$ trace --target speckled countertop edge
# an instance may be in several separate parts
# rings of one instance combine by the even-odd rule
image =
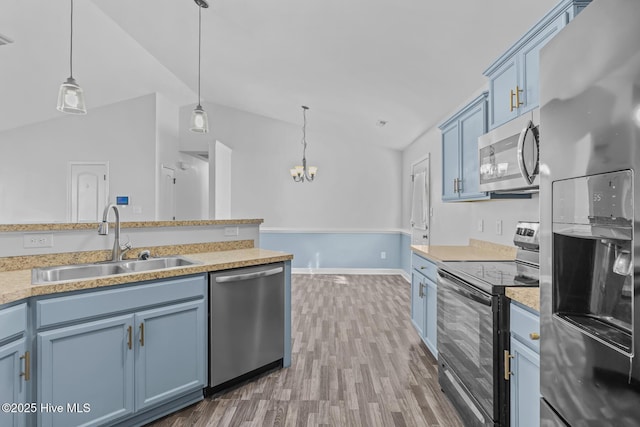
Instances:
[[[202,263],[200,264],[136,273],[130,273],[114,275],[104,277],[60,282],[52,284],[31,285],[31,270],[19,270],[0,272],[0,304],[12,303],[29,297],[53,294],[64,292],[105,287],[128,283],[147,281],[179,276],[265,264],[289,260],[293,259],[293,255],[281,252],[256,248],[232,250],[202,253],[182,254],[186,257]]]
[[[516,247],[507,246],[473,239],[470,239],[468,245],[459,245],[455,246],[449,245],[411,245],[412,251],[435,262],[448,261],[488,260],[514,260],[516,253]]]
[[[538,312],[540,311],[540,298],[539,287],[531,288],[514,287],[510,288],[506,288],[505,293],[506,296],[511,299]]]
[[[254,224],[259,225],[263,223],[264,219],[227,219],[223,220],[199,220],[177,221],[153,221],[121,222],[121,229],[130,228],[176,227],[193,226],[232,225],[237,225]],[[0,232],[46,231],[74,230],[97,229],[99,223],[43,223],[41,224],[0,224]]]

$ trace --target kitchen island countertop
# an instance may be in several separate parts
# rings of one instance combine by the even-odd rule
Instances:
[[[12,303],[29,297],[110,286],[135,282],[154,280],[178,276],[202,273],[277,262],[291,260],[294,256],[287,253],[257,248],[245,248],[247,249],[225,250],[212,252],[186,253],[180,254],[201,263],[199,264],[133,273],[129,273],[89,278],[81,280],[72,280],[47,284],[32,285],[31,269],[4,271],[0,272],[0,304]]]

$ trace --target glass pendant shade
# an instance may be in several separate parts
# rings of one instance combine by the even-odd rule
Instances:
[[[198,104],[196,108],[193,110],[190,122],[190,131],[198,133],[206,133],[209,131],[209,127],[207,113],[203,110],[202,106]]]
[[[57,109],[62,112],[73,114],[87,114],[84,98],[83,91],[73,78],[69,77],[60,87],[58,96]]]

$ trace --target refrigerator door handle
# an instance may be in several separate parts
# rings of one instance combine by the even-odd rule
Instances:
[[[535,166],[533,171],[528,171],[525,163],[524,154],[524,144],[526,139],[529,132],[534,132],[534,127],[533,123],[530,119],[527,124],[523,129],[520,134],[518,142],[517,151],[517,156],[519,169],[522,176],[529,185],[533,183],[535,175]],[[535,134],[533,134],[534,141],[538,146],[538,142],[536,139]]]
[[[216,282],[219,283],[232,282],[239,281],[248,280],[256,278],[265,277],[271,276],[283,272],[283,267],[278,267],[278,268],[250,273],[228,276],[224,276],[216,277]]]

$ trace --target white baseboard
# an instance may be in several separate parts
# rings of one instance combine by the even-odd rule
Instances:
[[[365,268],[316,268],[318,269],[310,268],[292,268],[292,274],[328,274],[332,275],[334,274],[357,275],[400,275],[410,283],[410,277],[403,269],[387,269]]]

